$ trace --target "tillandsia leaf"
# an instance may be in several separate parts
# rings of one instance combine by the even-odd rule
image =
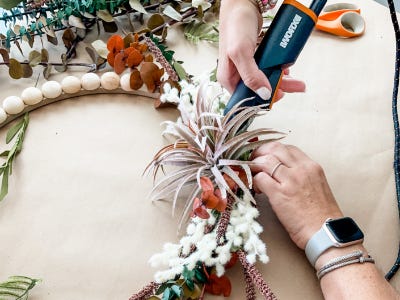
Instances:
[[[29,295],[29,292],[40,280],[27,277],[23,276],[11,276],[4,282],[0,283],[0,299],[5,300],[18,300],[27,299]]]
[[[278,141],[284,138],[284,136],[279,137],[269,139],[265,139],[255,142],[250,143],[239,147],[231,156],[237,158],[241,158],[243,154],[256,149],[261,146],[267,143]]]
[[[252,174],[249,166],[251,163],[251,161],[230,160],[226,160],[223,159],[219,160],[219,165],[222,166],[236,166],[242,168],[246,175],[246,177],[250,190],[252,187]]]
[[[228,175],[240,188],[248,198],[253,199],[253,197],[250,191],[246,186],[242,180],[240,178],[231,168],[226,166],[222,170],[222,172]],[[250,179],[249,184],[251,184],[252,180],[250,176]]]
[[[246,132],[236,136],[230,140],[227,144],[221,147],[221,151],[226,152],[224,156],[226,158],[233,159],[237,159],[240,157],[234,156],[234,155],[237,150],[247,144],[249,140],[262,136],[266,135],[275,134],[279,134],[279,132],[270,130],[268,129],[258,129],[252,131]]]
[[[256,130],[245,132],[234,137],[224,143],[218,148],[216,148],[216,150],[214,154],[214,160],[216,160],[220,158],[233,159],[237,159],[237,157],[232,157],[232,155],[236,150],[239,147],[246,144],[250,140],[257,137],[264,135],[270,134],[271,132],[270,130],[266,129],[256,129]]]
[[[184,186],[191,183],[191,180],[193,180],[196,178],[196,174],[193,174],[193,173],[181,179],[176,189],[173,200],[172,211],[172,215],[174,215],[178,198],[181,191]],[[194,181],[192,182],[197,182],[195,181]]]

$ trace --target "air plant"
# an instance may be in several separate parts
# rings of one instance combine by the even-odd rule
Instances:
[[[181,118],[176,122],[167,122],[167,133],[175,138],[175,142],[159,150],[146,170],[152,172],[156,182],[150,196],[154,200],[172,198],[172,207],[174,212],[183,191],[187,186],[190,190],[183,209],[180,226],[191,216],[185,234],[177,244],[166,243],[163,252],[152,256],[150,263],[153,267],[164,268],[155,274],[155,281],[130,299],[161,299],[154,295],[162,295],[162,299],[203,299],[204,292],[229,296],[231,287],[230,282],[224,273],[227,266],[232,264],[232,259],[239,257],[245,274],[247,299],[255,299],[255,286],[266,299],[275,299],[273,294],[254,266],[256,260],[267,263],[266,247],[258,235],[264,230],[256,220],[259,214],[252,194],[251,152],[263,144],[282,138],[281,133],[271,129],[248,129],[248,123],[256,117],[266,112],[266,106],[246,107],[246,98],[224,116],[213,111],[213,101],[205,101],[205,86],[200,89],[195,106],[194,116],[188,113],[184,106],[180,106]],[[201,280],[195,276],[188,276],[188,272],[194,274],[199,271],[199,265],[203,276]],[[193,298],[193,291],[202,290],[201,296]],[[158,175],[160,170],[164,170],[164,176],[159,180]]]

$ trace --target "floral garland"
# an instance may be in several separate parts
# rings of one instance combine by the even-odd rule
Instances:
[[[239,261],[243,267],[247,299],[256,299],[256,287],[265,299],[276,299],[254,264],[258,261],[265,263],[269,261],[265,245],[258,235],[264,230],[256,220],[259,214],[251,191],[252,183],[249,158],[252,150],[278,137],[259,140],[262,136],[279,134],[271,129],[242,130],[246,122],[262,113],[264,107],[241,108],[239,105],[224,117],[223,110],[229,98],[229,93],[214,81],[201,84],[216,74],[208,74],[194,79],[184,71],[180,62],[173,59],[173,53],[160,43],[160,39],[152,35],[129,34],[123,38],[117,35],[112,36],[107,43],[93,45],[97,53],[114,68],[114,72],[107,72],[100,76],[90,72],[81,77],[67,76],[61,82],[47,81],[41,88],[30,87],[22,91],[21,96],[11,96],[4,99],[0,114],[0,127],[23,115],[25,119],[12,128],[13,134],[10,139],[18,134],[23,137],[28,123],[27,112],[53,102],[77,96],[102,93],[130,93],[157,98],[156,107],[171,104],[178,106],[182,116],[175,122],[166,122],[164,134],[175,138],[174,143],[160,150],[147,169],[157,177],[159,168],[173,167],[170,173],[156,183],[152,192],[153,200],[173,194],[173,207],[179,201],[182,188],[191,186],[192,190],[186,202],[180,225],[184,224],[190,216],[185,236],[176,244],[169,243],[164,246],[163,251],[150,258],[151,266],[158,268],[153,281],[129,299],[203,299],[206,293],[228,297],[231,293],[231,283],[224,271]],[[210,30],[200,24],[190,23],[189,30],[184,34],[196,41],[196,31]],[[201,10],[210,8],[211,4],[206,1],[193,1],[192,5]],[[4,172],[0,200],[6,195],[8,190],[4,186],[4,178],[8,179],[8,173]],[[46,51],[34,58],[45,62]],[[18,139],[17,149],[21,150],[23,139]],[[4,63],[11,61],[2,51]],[[94,62],[97,56],[90,55]],[[144,84],[148,90],[141,89]],[[128,69],[129,73],[122,74]]]
[[[256,220],[259,215],[251,190],[252,180],[249,158],[252,150],[263,144],[281,138],[276,136],[279,132],[269,129],[244,130],[244,123],[262,113],[264,107],[250,107],[244,108],[238,105],[224,117],[221,113],[228,95],[217,83],[203,84],[181,81],[182,91],[168,85],[164,87],[165,93],[160,96],[161,101],[177,102],[181,115],[177,122],[165,122],[166,126],[165,135],[173,136],[174,142],[159,151],[146,170],[157,179],[150,197],[154,200],[172,197],[174,209],[179,201],[183,187],[190,186],[189,196],[186,200],[181,219],[180,226],[190,217],[185,234],[177,244],[169,243],[165,244],[162,252],[152,256],[149,262],[151,266],[159,269],[154,276],[154,280],[133,296],[129,300],[150,299],[203,299],[205,292],[229,297],[231,290],[230,280],[225,274],[225,270],[239,260],[243,268],[245,278],[247,299],[256,299],[256,289],[267,299],[276,299],[254,264],[258,260],[265,264],[269,261],[265,245],[258,235],[264,230]],[[163,178],[157,178],[160,168],[167,172]],[[263,135],[269,138],[259,140]]]

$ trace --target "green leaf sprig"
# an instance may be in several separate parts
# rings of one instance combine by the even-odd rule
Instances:
[[[25,276],[11,276],[4,282],[0,283],[0,300],[24,300],[28,299],[29,291],[41,280],[37,279],[33,279]]]
[[[154,295],[150,298],[155,300],[159,299],[164,300],[176,300],[181,299],[185,300],[194,299],[198,299],[202,293],[203,287],[208,281],[203,265],[199,262],[193,270],[189,270],[186,265],[180,277],[175,280],[170,280],[162,284],[157,291],[155,295],[161,295],[162,299]]]
[[[5,151],[0,154],[0,157],[3,157],[7,160],[0,166],[0,176],[2,176],[0,194],[0,201],[4,199],[8,192],[8,181],[9,177],[12,173],[12,166],[16,156],[20,153],[24,139],[27,127],[29,123],[29,116],[27,112],[22,119],[8,130],[6,138],[6,144],[9,144],[15,137],[15,142],[11,149]]]

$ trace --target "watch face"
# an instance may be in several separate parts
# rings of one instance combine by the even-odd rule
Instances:
[[[326,222],[327,226],[330,230],[332,234],[339,243],[347,243],[363,239],[364,236],[362,232],[353,220],[352,218],[346,217],[345,218],[330,220]]]

